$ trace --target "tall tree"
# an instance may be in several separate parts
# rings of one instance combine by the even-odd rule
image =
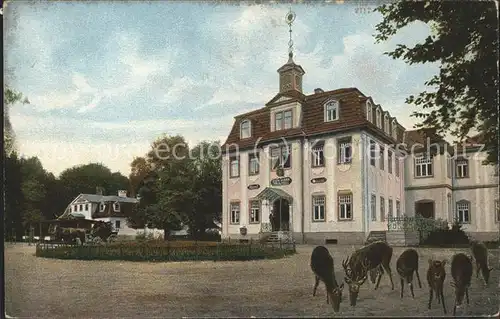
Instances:
[[[22,183],[23,179],[21,169],[21,163],[15,151],[7,155],[4,148],[4,167],[5,171],[4,176],[4,224],[5,234],[20,240],[24,232],[22,222],[22,213],[20,209],[23,206],[24,200],[22,189]]]
[[[498,57],[498,9],[494,1],[465,1],[461,2],[439,1],[400,1],[380,6],[375,10],[382,14],[384,20],[376,26],[376,42],[386,41],[401,29],[415,21],[419,21],[429,24],[432,28],[432,35],[428,36],[423,43],[418,44],[411,48],[400,43],[394,51],[385,53],[395,59],[402,59],[410,64],[432,62],[440,62],[440,73],[424,83],[429,87],[428,91],[421,92],[417,97],[411,95],[405,102],[419,106],[422,110],[412,115],[422,120],[418,127],[438,127],[438,133],[449,132],[461,141],[474,129],[481,134],[488,152],[488,157],[485,163],[498,163]]]
[[[143,182],[152,170],[150,163],[143,157],[135,157],[130,165],[131,165],[131,172],[129,176],[131,192],[132,192],[132,196],[137,196],[139,189],[142,185]]]
[[[191,151],[195,174],[192,191],[195,197],[194,202],[194,208],[189,217],[189,225],[191,234],[195,237],[197,237],[204,233],[206,229],[214,227],[214,221],[221,221],[222,193],[222,189],[221,150],[219,141],[211,142],[204,141],[195,146]]]

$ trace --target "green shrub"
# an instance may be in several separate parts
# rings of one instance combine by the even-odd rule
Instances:
[[[203,242],[177,241],[163,242],[155,240],[151,241],[112,243],[99,246],[82,246],[66,245],[56,246],[45,244],[36,245],[36,256],[40,257],[64,259],[99,260],[155,261],[219,260],[250,260],[272,258],[280,258],[295,253],[295,247],[285,247],[279,248],[269,247],[257,243],[243,244],[228,244],[213,242]]]
[[[466,246],[470,245],[470,240],[466,233],[463,231],[462,226],[459,222],[455,221],[450,229],[448,226],[436,229],[430,232],[426,239],[421,242],[421,246],[443,247]]]

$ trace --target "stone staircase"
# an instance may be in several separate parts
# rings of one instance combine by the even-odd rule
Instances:
[[[273,233],[272,231],[266,241],[269,243],[275,244],[276,243],[280,243],[280,241],[283,243],[289,243],[293,242],[293,238],[291,232],[287,231],[274,231]]]
[[[387,241],[387,232],[385,231],[370,231],[370,232],[365,242],[365,245],[376,241]]]

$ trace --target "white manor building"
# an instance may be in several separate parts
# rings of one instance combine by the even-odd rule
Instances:
[[[485,153],[478,153],[478,147],[467,147],[466,157],[449,156],[464,151],[455,149],[430,131],[407,131],[386,111],[371,98],[356,88],[344,88],[328,91],[317,89],[310,95],[302,93],[302,79],[305,72],[300,65],[295,64],[291,52],[289,61],[279,69],[279,92],[262,108],[235,117],[235,122],[223,148],[223,207],[222,238],[256,239],[263,233],[279,231],[288,232],[297,242],[320,243],[335,241],[341,244],[362,244],[371,232],[387,231],[389,216],[415,216],[418,212],[422,217],[452,221],[457,216],[471,236],[484,240],[497,239],[499,233],[498,194],[498,177],[494,167],[480,164]],[[427,137],[440,145],[441,150],[418,147],[415,143],[424,144]],[[413,145],[413,154],[404,157],[401,150],[408,151]],[[422,154],[431,154],[422,158]]]

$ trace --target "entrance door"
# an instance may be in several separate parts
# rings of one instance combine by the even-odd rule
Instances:
[[[415,213],[425,218],[433,219],[435,218],[434,205],[434,201],[424,200],[415,203]]]
[[[270,221],[272,226],[272,231],[288,231],[289,229],[290,216],[289,211],[289,206],[290,204],[288,200],[284,199],[277,199],[273,204],[273,211],[270,217]]]

